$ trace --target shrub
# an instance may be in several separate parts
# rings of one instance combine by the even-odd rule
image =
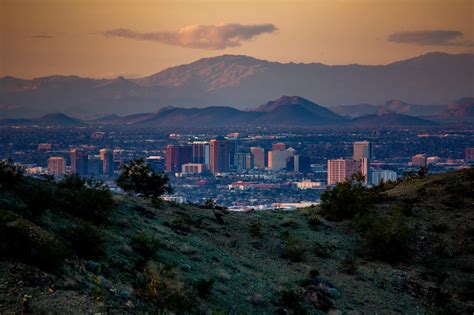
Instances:
[[[152,168],[147,165],[143,159],[136,160],[132,160],[130,163],[122,165],[121,169],[121,173],[116,182],[118,186],[127,192],[133,192],[147,198],[151,198],[154,203],[159,204],[161,196],[166,193],[172,193],[172,189],[170,185],[168,176],[155,172]]]
[[[92,260],[97,259],[101,257],[105,254],[105,238],[98,229],[89,223],[81,222],[74,226],[63,231],[62,233],[66,239],[71,243],[71,247],[78,257],[85,259]]]
[[[208,280],[200,279],[195,285],[195,287],[197,291],[198,296],[201,298],[207,298],[211,292],[214,283],[214,279],[210,279]]]
[[[21,218],[10,212],[4,210],[0,210],[0,255],[1,259],[11,259],[25,263],[46,270],[55,272],[59,270],[63,263],[65,258],[69,256],[69,252],[65,244],[52,234],[28,221]]]
[[[304,314],[306,313],[302,305],[303,297],[302,293],[298,290],[294,290],[288,289],[281,292],[280,291],[280,295],[279,304],[283,307],[291,310],[296,314]]]
[[[357,271],[357,267],[355,258],[352,256],[346,256],[341,262],[339,266],[339,269],[344,273],[349,274],[351,275],[356,273]]]
[[[311,228],[316,230],[322,223],[319,215],[313,212],[310,212],[308,216],[308,223]]]
[[[156,254],[160,247],[160,242],[158,238],[149,235],[143,232],[139,232],[133,236],[130,244],[134,251],[140,255],[146,260],[152,259],[156,258]]]
[[[306,243],[301,239],[297,237],[293,236],[289,236],[286,241],[286,243],[282,250],[281,255],[281,257],[289,260],[293,262],[300,262],[304,260],[304,258],[305,254],[308,249],[308,247]]]
[[[0,160],[0,189],[11,189],[19,185],[23,181],[24,177],[24,167],[15,164],[10,160]]]
[[[373,194],[372,194],[359,182],[346,181],[346,182],[339,183],[333,188],[322,193],[321,198],[321,213],[329,220],[338,221],[350,219],[354,218],[358,214],[366,212],[375,199]]]
[[[174,268],[166,267],[162,265],[157,265],[154,261],[149,261],[146,265],[144,272],[144,276],[145,286],[143,292],[143,296],[159,310],[173,311],[182,312],[189,311],[194,304],[194,300],[191,293],[185,285],[179,278],[177,272]]]
[[[368,219],[370,223],[363,237],[362,247],[364,252],[372,259],[386,261],[390,263],[395,263],[404,260],[409,257],[412,249],[411,245],[414,240],[414,231],[406,225],[403,215],[399,211],[395,211],[389,218],[374,216]]]
[[[252,236],[256,237],[260,237],[262,236],[261,227],[261,223],[259,219],[257,219],[257,220],[251,223],[250,226],[250,232]]]

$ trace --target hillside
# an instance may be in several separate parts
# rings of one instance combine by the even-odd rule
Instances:
[[[81,206],[87,206],[80,195],[88,195],[89,209],[105,206],[103,194],[84,190],[74,182],[55,184],[39,179],[26,179],[18,185],[6,187],[3,175],[0,199],[0,258],[0,298],[0,312],[21,312],[21,296],[31,295],[30,310],[35,313],[154,312],[160,309],[189,313],[259,314],[280,312],[299,313],[322,313],[336,309],[344,312],[379,313],[431,313],[438,312],[468,314],[474,310],[474,242],[473,173],[473,169],[426,177],[409,179],[382,193],[371,207],[378,215],[387,216],[394,207],[403,210],[404,221],[417,235],[408,245],[413,254],[404,260],[389,256],[391,264],[365,255],[362,246],[367,239],[358,227],[361,223],[346,221],[336,222],[326,220],[317,207],[295,211],[233,212],[201,206],[164,203],[158,208],[139,198],[127,196],[113,196],[113,206],[106,214],[81,212]],[[42,193],[41,201],[33,196]],[[71,209],[75,197],[79,197]]]
[[[271,62],[240,55],[226,55],[201,59],[192,63],[169,68],[147,77],[136,79],[128,79],[121,77],[114,79],[93,79],[74,76],[52,76],[26,80],[9,77],[0,78],[0,119],[36,117],[53,112],[60,112],[70,115],[111,114],[126,115],[142,112],[155,112],[161,108],[171,106],[188,108],[210,106],[229,106],[242,109],[261,103],[277,95],[300,95],[328,106],[336,106],[342,104],[381,104],[389,99],[402,99],[412,104],[445,104],[461,97],[474,95],[473,83],[474,54],[461,54],[431,53],[385,65],[326,65],[319,63],[285,63]]]

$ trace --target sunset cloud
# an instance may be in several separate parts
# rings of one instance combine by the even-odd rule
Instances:
[[[231,47],[236,47],[241,46],[242,42],[250,40],[256,36],[266,33],[273,33],[278,29],[272,24],[261,24],[245,25],[234,23],[232,24],[202,25],[196,25],[186,26],[176,31],[146,32],[138,32],[128,29],[114,29],[105,31],[103,34],[109,37],[119,37],[138,40],[154,41],[177,46],[202,49],[215,50],[219,50]]]
[[[394,33],[388,36],[388,41],[396,43],[401,43],[418,45],[429,46],[447,46],[470,47],[474,47],[474,41],[468,40],[463,39],[464,35],[461,31],[447,30],[423,30],[421,31],[410,31]]]

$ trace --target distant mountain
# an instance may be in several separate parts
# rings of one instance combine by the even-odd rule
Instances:
[[[449,104],[445,110],[435,117],[435,119],[439,120],[455,122],[474,122],[474,98],[462,98],[450,104]]]
[[[19,117],[33,117],[52,112],[61,112],[77,116],[95,114],[114,114],[125,115],[140,112],[154,112],[161,108],[171,106],[187,108],[213,106],[231,106],[239,109],[243,109],[270,99],[275,95],[301,95],[329,106],[336,106],[340,104],[382,104],[388,99],[402,99],[415,104],[445,104],[464,95],[474,95],[474,54],[458,54],[430,53],[418,57],[380,66],[349,65],[331,66],[318,63],[304,64],[270,62],[245,56],[227,55],[202,59],[190,64],[173,67],[144,78],[129,80],[122,77],[113,80],[80,78],[76,76],[53,76],[28,80],[6,77],[0,79],[0,118]],[[405,113],[413,114],[413,110]]]
[[[48,114],[36,119],[8,119],[0,120],[0,125],[29,125],[50,126],[72,126],[70,127],[77,126],[84,126],[84,123],[78,119],[73,118],[61,113],[54,113],[52,114]]]
[[[352,127],[365,128],[381,128],[404,127],[423,127],[436,126],[439,124],[430,120],[420,118],[396,113],[392,112],[385,108],[380,108],[375,114],[367,115],[356,118],[351,121],[349,125]]]
[[[354,118],[367,115],[371,115],[376,114],[378,110],[383,107],[381,105],[365,104],[356,104],[352,105],[340,105],[332,107],[329,107],[329,109],[338,114],[344,116],[352,118]]]

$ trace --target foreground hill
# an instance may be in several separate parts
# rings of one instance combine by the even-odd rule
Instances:
[[[21,296],[31,295],[30,310],[35,313],[154,312],[161,310],[183,313],[268,314],[278,312],[294,314],[317,314],[334,310],[365,313],[472,313],[474,309],[474,216],[473,201],[474,176],[472,169],[425,177],[409,179],[384,191],[366,211],[382,216],[390,216],[390,209],[402,209],[405,223],[416,236],[408,245],[412,254],[402,261],[395,257],[385,257],[392,260],[392,264],[366,256],[363,245],[371,236],[376,244],[383,244],[392,232],[378,236],[362,234],[359,227],[367,223],[326,221],[318,208],[309,208],[296,211],[228,212],[221,208],[164,203],[158,208],[143,200],[128,196],[114,196],[114,205],[104,222],[100,213],[91,216],[67,206],[61,196],[75,196],[83,190],[76,185],[61,184],[55,188],[51,182],[30,179],[16,188],[2,189],[0,196],[0,244],[1,312],[21,312]],[[43,196],[54,187],[55,199],[49,204],[45,196],[39,204],[28,197],[40,188]],[[66,244],[71,244],[74,252],[59,266]],[[388,246],[394,248],[400,244],[395,242]],[[21,193],[27,187],[28,194]],[[92,198],[91,192],[83,192]]]
[[[388,99],[398,98],[417,104],[444,104],[460,97],[474,95],[473,81],[474,55],[470,54],[453,55],[442,53],[431,53],[385,65],[372,66],[360,65],[341,65],[333,66],[317,63],[303,64],[271,62],[241,55],[226,55],[202,59],[192,63],[173,67],[147,77],[131,80],[120,77],[112,80],[83,78],[72,76],[53,76],[26,80],[9,77],[0,78],[0,118],[25,117],[34,117],[53,112],[61,112],[75,115],[98,114],[113,114],[126,115],[139,112],[154,112],[162,107],[173,106],[179,107],[228,106],[243,109],[270,99],[275,95],[300,95],[310,99],[316,99],[323,104],[330,106],[365,103],[372,104],[381,104]]]

